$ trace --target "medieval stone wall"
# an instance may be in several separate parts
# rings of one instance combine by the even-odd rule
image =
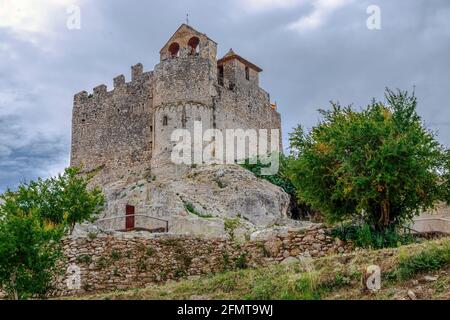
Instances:
[[[246,244],[238,244],[231,240],[221,238],[209,239],[181,236],[165,236],[153,238],[125,237],[121,238],[103,235],[74,239],[65,241],[64,246],[67,261],[66,265],[69,271],[73,271],[79,268],[79,278],[78,289],[68,289],[67,285],[71,286],[78,281],[70,273],[59,280],[57,295],[72,295],[103,291],[132,289],[144,287],[149,284],[162,283],[168,280],[202,275],[241,268],[265,266],[274,263],[294,263],[306,258],[322,257],[328,255],[343,254],[352,250],[351,244],[346,244],[327,235],[326,230],[318,226],[307,230],[287,229],[257,232]]]
[[[126,174],[128,168],[150,162],[152,151],[152,109],[153,95],[152,91],[153,81],[153,72],[144,73],[140,64],[132,68],[132,81],[126,84],[124,75],[119,76],[114,79],[114,89],[108,92],[105,85],[97,86],[91,96],[85,91],[75,95],[72,125],[72,144],[71,165],[82,168],[84,172],[91,172],[103,167],[103,172],[115,177]]]
[[[195,148],[193,147],[194,139],[194,124],[196,121],[201,122],[201,131],[202,135],[204,131],[213,127],[213,110],[210,106],[206,106],[202,104],[193,102],[184,103],[173,105],[167,105],[156,108],[155,115],[155,144],[153,164],[156,166],[162,166],[166,162],[171,162],[171,156],[174,146],[178,142],[171,142],[171,137],[173,132],[178,129],[185,129],[190,132],[192,141],[191,155],[191,160],[194,161],[195,155]],[[202,149],[204,145],[202,142]]]
[[[269,151],[271,141],[270,137],[271,133],[270,129],[275,129],[279,130],[279,138],[277,142],[280,151],[282,150],[281,127],[281,119],[280,114],[271,108],[269,96],[265,91],[258,87],[252,86],[245,86],[243,87],[235,86],[231,90],[227,85],[227,81],[225,81],[224,86],[219,86],[219,98],[216,105],[216,115],[215,119],[217,127],[225,132],[226,129],[256,129],[254,130],[264,129],[268,129],[268,149]]]

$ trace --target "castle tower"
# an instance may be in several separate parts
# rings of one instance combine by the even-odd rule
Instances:
[[[173,169],[172,156],[173,150],[179,141],[172,141],[172,135],[176,129],[187,129],[193,138],[194,131],[202,133],[209,129],[219,129],[223,135],[226,130],[268,130],[281,128],[281,118],[275,107],[271,103],[269,94],[259,86],[259,76],[262,69],[231,50],[221,59],[217,61],[217,43],[204,34],[183,23],[160,51],[160,61],[155,67],[154,71],[144,71],[143,64],[133,65],[130,79],[121,74],[113,79],[114,86],[108,90],[106,85],[97,85],[91,93],[83,91],[75,95],[73,107],[71,165],[82,168],[84,174],[95,174],[95,183],[104,184],[124,179],[129,183],[144,176],[147,178],[156,174],[155,168],[161,168],[161,174],[166,175],[168,170]],[[201,155],[208,144],[210,155],[221,156],[211,143],[203,142],[200,146],[191,140],[191,160],[198,164],[202,159]],[[194,130],[196,122],[201,122],[201,129]],[[218,142],[220,138],[212,137],[211,141]],[[180,173],[180,167],[175,167],[176,174]],[[281,141],[281,135],[275,140]],[[247,145],[256,145],[248,141]]]
[[[230,85],[232,87],[247,88],[251,87],[255,88],[259,88],[259,73],[263,71],[262,69],[254,64],[243,58],[234,52],[231,48],[228,53],[224,57],[218,61],[218,65],[219,81],[221,86],[226,85],[229,89]],[[225,84],[225,80],[227,80],[228,84]]]
[[[170,162],[172,148],[177,143],[171,142],[171,135],[175,129],[186,129],[193,132],[194,121],[202,121],[203,131],[214,127],[214,98],[217,94],[216,86],[217,80],[217,44],[207,36],[187,25],[183,24],[160,51],[161,59],[160,63],[155,67],[153,101],[154,109],[153,128],[154,126],[153,165],[161,166]]]

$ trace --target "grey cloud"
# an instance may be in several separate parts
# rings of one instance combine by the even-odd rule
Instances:
[[[319,28],[300,33],[287,29],[288,25],[311,13],[311,5],[251,13],[239,8],[240,1],[179,0],[173,1],[110,0],[110,1],[81,1],[82,30],[72,31],[65,28],[66,13],[62,8],[54,22],[53,35],[42,35],[37,44],[21,40],[6,30],[0,28],[0,124],[0,189],[16,185],[19,180],[48,174],[60,166],[61,171],[68,162],[70,139],[70,123],[73,94],[82,90],[89,90],[102,82],[111,87],[113,77],[124,73],[129,80],[129,66],[141,61],[148,71],[159,61],[159,49],[184,20],[189,11],[192,26],[206,33],[219,43],[219,55],[225,54],[230,47],[263,68],[262,85],[278,103],[282,115],[285,145],[288,133],[298,122],[310,128],[318,119],[317,109],[329,106],[330,99],[357,106],[365,106],[373,97],[383,100],[384,87],[398,88],[411,90],[415,87],[419,102],[419,111],[429,128],[439,131],[439,140],[450,146],[450,110],[446,94],[450,87],[450,3],[446,0],[378,0],[382,15],[382,30],[372,32],[366,28],[366,8],[375,1],[355,1],[332,12]],[[2,105],[2,93],[15,96],[8,106]]]

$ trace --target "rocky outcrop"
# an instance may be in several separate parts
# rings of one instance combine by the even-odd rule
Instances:
[[[123,216],[126,204],[136,206],[136,213],[147,215],[169,221],[169,230],[173,233],[212,237],[227,236],[231,223],[238,234],[248,235],[257,230],[278,224],[282,220],[286,220],[290,198],[282,189],[264,180],[258,178],[252,173],[236,165],[221,166],[177,167],[165,167],[160,170],[154,168],[146,177],[132,182],[124,180],[103,186],[107,204],[103,217]],[[124,224],[124,219],[118,219],[117,224]],[[144,223],[153,223],[149,221]]]

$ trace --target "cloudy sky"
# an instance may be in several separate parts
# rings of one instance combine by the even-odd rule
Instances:
[[[444,145],[450,146],[450,0],[243,0],[157,0],[0,0],[0,192],[22,181],[56,174],[69,164],[71,113],[73,94],[83,90],[91,91],[94,86],[104,83],[111,87],[113,77],[124,73],[129,80],[129,66],[142,62],[146,70],[152,70],[159,58],[158,51],[189,14],[191,26],[207,34],[219,43],[219,55],[225,54],[230,48],[263,68],[262,85],[278,104],[283,120],[284,137],[298,122],[310,128],[318,121],[317,109],[327,107],[330,100],[357,106],[366,105],[373,97],[382,100],[385,87],[415,90],[420,102],[419,111],[428,127],[439,132],[439,139]],[[367,21],[374,12],[367,8],[372,5],[378,6],[381,14],[381,30],[372,30],[367,27]],[[76,9],[80,9],[80,29],[76,29]]]

